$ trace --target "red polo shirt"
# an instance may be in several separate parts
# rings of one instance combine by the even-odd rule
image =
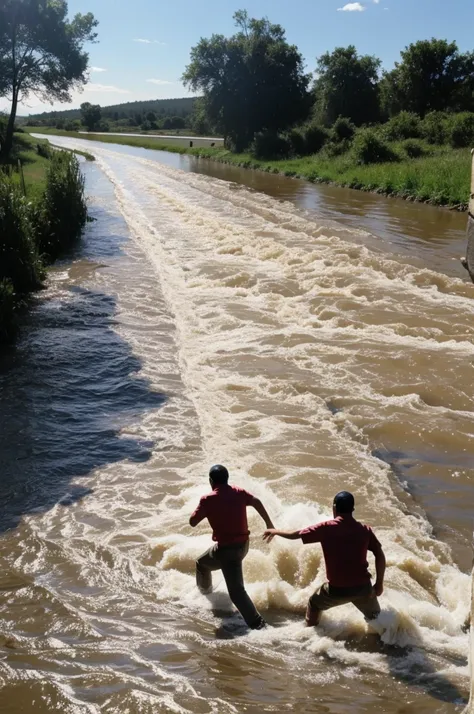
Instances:
[[[200,521],[207,517],[213,531],[213,540],[220,545],[230,545],[244,543],[248,540],[249,535],[246,508],[253,503],[254,498],[251,494],[240,488],[227,485],[217,485],[212,492],[202,497],[198,506],[192,517]]]
[[[365,585],[370,583],[370,574],[368,570],[367,551],[369,550],[375,554],[382,548],[371,528],[356,521],[352,515],[345,515],[304,529],[299,533],[304,544],[321,543],[325,559],[327,578],[330,585],[342,588],[351,588]]]

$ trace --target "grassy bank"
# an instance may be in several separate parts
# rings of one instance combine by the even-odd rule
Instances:
[[[14,141],[14,147],[7,164],[0,167],[0,343],[11,342],[16,335],[20,310],[27,304],[29,295],[40,288],[45,275],[45,266],[55,260],[65,248],[80,236],[87,219],[87,208],[84,195],[84,181],[76,157],[67,152],[52,150],[48,141],[40,142],[25,134],[16,134]]]
[[[235,154],[221,147],[189,147],[189,142],[138,137],[112,136],[28,128],[29,131],[125,145],[192,155],[224,163],[267,172],[302,178],[315,183],[324,183],[395,196],[410,200],[424,202],[436,205],[466,209],[469,197],[471,159],[469,149],[452,149],[447,146],[433,146],[429,148],[429,155],[406,160],[365,165],[357,165],[350,152],[329,159],[323,152],[311,156],[280,160],[258,160],[249,153]]]

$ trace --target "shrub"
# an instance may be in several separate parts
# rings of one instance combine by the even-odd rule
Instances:
[[[291,145],[292,152],[298,156],[303,156],[307,154],[306,145],[306,141],[303,129],[300,128],[296,129],[292,129],[288,134],[288,139]]]
[[[70,245],[79,238],[87,220],[87,207],[84,192],[84,178],[80,171],[78,160],[74,154],[58,151],[53,153],[47,176],[46,187],[43,199],[37,211],[35,220],[38,231],[38,239],[40,251],[51,259],[55,259],[62,250]]]
[[[465,112],[454,116],[451,123],[450,142],[454,148],[461,148],[474,146],[474,113]]]
[[[421,135],[421,121],[419,116],[413,113],[402,111],[391,119],[384,127],[384,133],[386,138],[391,141],[401,140],[411,138],[419,138]]]
[[[12,341],[16,333],[15,314],[15,295],[12,281],[4,279],[0,281],[0,344],[8,343]]]
[[[81,130],[81,122],[78,120],[70,120],[66,122],[64,127],[66,131],[75,131],[77,132]]]
[[[402,144],[402,148],[408,157],[409,158],[419,158],[428,154],[428,152],[426,148],[421,141],[414,139],[406,139]]]
[[[383,139],[379,136],[375,130],[367,128],[358,131],[354,139],[353,146],[353,150],[354,158],[358,164],[368,164],[394,161],[398,159],[397,155]]]
[[[324,127],[318,124],[309,124],[304,129],[304,134],[306,146],[306,154],[314,154],[319,152],[327,142],[329,138],[329,131]]]
[[[42,268],[34,240],[30,206],[26,201],[18,185],[7,175],[0,173],[0,280],[8,279],[16,293],[24,294],[39,287],[42,274]]]
[[[36,147],[36,148],[38,155],[44,158],[49,159],[51,158],[52,150],[49,144],[47,143],[38,143]]]
[[[277,159],[288,158],[291,152],[291,145],[288,139],[274,132],[258,132],[255,136],[252,148],[252,154],[258,159]]]
[[[447,142],[450,134],[450,125],[452,117],[443,112],[438,111],[434,111],[427,114],[421,123],[421,136],[431,144],[442,145]]]
[[[322,153],[328,158],[334,158],[340,156],[344,154],[350,150],[352,146],[352,142],[347,139],[345,140],[335,142],[334,140],[329,141],[323,148]]]
[[[347,118],[343,117],[339,117],[334,124],[332,128],[331,137],[332,141],[336,143],[347,141],[351,141],[355,134],[356,128],[354,124]]]

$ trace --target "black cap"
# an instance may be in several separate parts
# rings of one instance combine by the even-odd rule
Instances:
[[[209,476],[212,481],[217,484],[222,484],[227,483],[229,478],[229,474],[227,468],[221,465],[215,465],[211,467],[209,472]]]
[[[342,513],[351,513],[354,511],[355,503],[354,496],[350,492],[344,491],[340,491],[334,498],[333,504],[337,512]]]

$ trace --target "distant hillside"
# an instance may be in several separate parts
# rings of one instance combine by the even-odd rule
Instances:
[[[178,116],[185,118],[192,114],[196,98],[177,98],[175,99],[164,99],[130,102],[110,106],[102,107],[102,118],[117,121],[137,115],[143,115],[149,112],[154,112],[157,116],[166,117]],[[39,114],[32,114],[18,119],[25,121],[38,120],[42,123],[56,122],[61,119],[68,120],[80,119],[81,114],[79,109],[66,110],[50,112],[46,112]]]

